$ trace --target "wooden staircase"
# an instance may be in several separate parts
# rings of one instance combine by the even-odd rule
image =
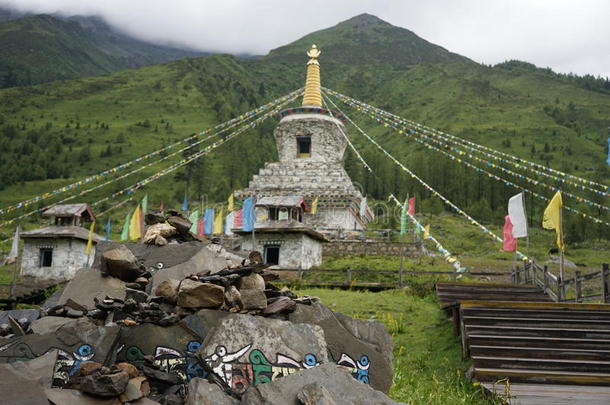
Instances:
[[[475,379],[488,389],[502,397],[506,395],[507,382],[509,388],[507,402],[513,404],[610,404],[610,305],[557,303],[551,302],[539,288],[511,285],[488,284],[438,283],[437,290],[439,301],[445,309],[450,309],[459,324],[463,354],[472,359]]]

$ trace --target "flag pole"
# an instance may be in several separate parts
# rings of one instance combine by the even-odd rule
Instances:
[[[560,216],[560,234],[561,246],[559,247],[560,251],[560,272],[561,282],[563,283],[565,279],[564,278],[564,245],[563,224],[563,210],[562,203],[559,208]]]
[[[252,251],[256,250],[256,246],[255,229],[256,218],[255,207],[256,197],[255,199],[253,195],[252,210],[252,214],[251,212],[252,218],[252,230],[251,234],[252,238]]]
[[[404,257],[406,245],[405,239],[406,239],[402,234],[401,237],[403,244],[404,242],[403,248],[401,252],[400,269],[399,268],[400,276],[400,286],[402,286],[402,278],[404,266]],[[408,205],[409,197],[409,193],[408,193],[406,199]],[[404,208],[404,202],[403,204],[403,210]]]

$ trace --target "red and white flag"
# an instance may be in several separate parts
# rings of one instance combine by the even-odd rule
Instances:
[[[414,197],[410,197],[408,201],[408,213],[410,216],[414,216],[415,214],[415,199]]]

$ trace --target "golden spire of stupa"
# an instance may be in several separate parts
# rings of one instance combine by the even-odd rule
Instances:
[[[307,72],[305,88],[305,92],[302,105],[305,106],[322,106],[322,104],[320,74],[320,67],[317,59],[321,52],[314,43],[306,55],[310,58],[307,64]]]

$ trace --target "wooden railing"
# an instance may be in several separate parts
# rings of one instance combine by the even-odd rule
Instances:
[[[398,288],[404,286],[405,276],[412,275],[445,275],[454,281],[459,273],[443,271],[428,271],[384,270],[360,269],[343,268],[345,269],[310,269],[306,270],[300,269],[272,269],[270,270],[281,272],[296,272],[299,280],[306,284],[325,286],[323,285],[345,287],[349,286],[353,287],[390,288]],[[390,281],[377,282],[359,281],[353,281],[354,276],[359,274],[374,274],[392,276]],[[312,274],[345,274],[345,280],[317,280],[305,275]],[[511,272],[469,272],[468,275],[481,276],[508,276],[512,274]]]
[[[514,268],[511,275],[513,283],[537,285],[556,302],[574,302],[593,301],[597,300],[606,303],[610,302],[610,271],[609,264],[605,263],[601,265],[600,271],[584,274],[580,271],[575,271],[573,276],[567,277],[563,280],[557,275],[551,273],[546,265],[541,266],[533,261],[528,261],[522,266],[518,266]],[[594,286],[593,293],[584,293],[585,282],[593,282]],[[573,295],[568,293],[573,289]],[[590,287],[590,283],[586,287]]]

